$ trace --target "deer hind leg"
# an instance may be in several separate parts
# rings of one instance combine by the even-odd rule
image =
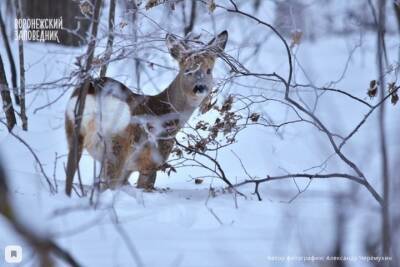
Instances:
[[[137,183],[137,188],[141,188],[145,189],[150,190],[154,189],[155,180],[156,180],[157,171],[153,171],[151,172],[141,172],[139,173],[139,177]]]
[[[66,130],[68,146],[69,150],[66,171],[66,192],[69,196],[72,190],[73,180],[75,174],[79,166],[79,162],[82,155],[83,147],[83,137],[80,133],[76,140],[74,140],[74,123],[70,120],[66,119]]]
[[[121,138],[114,138],[110,143],[110,147],[108,152],[106,145],[106,149],[103,162],[102,173],[101,175],[105,180],[106,187],[114,189],[124,184],[126,173],[124,170],[125,166],[126,157],[127,153],[124,148],[124,140]]]

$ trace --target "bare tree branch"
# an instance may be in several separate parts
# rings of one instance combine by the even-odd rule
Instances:
[[[233,184],[231,183],[225,174],[225,173],[222,167],[218,161],[207,154],[195,149],[188,146],[186,146],[182,144],[175,138],[175,141],[178,146],[190,151],[201,155],[212,161],[216,166],[219,172],[219,175],[222,181],[224,181],[229,187],[230,188],[235,189]],[[243,194],[237,191],[238,194],[244,196]]]
[[[272,25],[265,22],[254,16],[239,9],[237,5],[234,0],[230,0],[230,2],[233,6],[233,9],[228,8],[221,6],[217,6],[232,13],[236,13],[244,16],[270,29],[276,34],[283,44],[285,48],[287,54],[289,67],[289,71],[287,81],[281,76],[275,73],[266,75],[273,76],[282,82],[285,86],[285,100],[287,101],[297,109],[305,114],[311,118],[315,123],[326,135],[334,151],[344,163],[346,163],[350,168],[354,170],[357,175],[364,180],[363,184],[371,193],[376,200],[382,205],[381,197],[379,195],[368,182],[364,174],[358,166],[346,156],[342,152],[337,144],[334,139],[334,136],[315,114],[311,111],[310,111],[292,98],[290,95],[290,91],[293,68],[292,57],[289,45],[283,37]],[[261,76],[265,76],[265,74],[258,74],[247,73],[247,75],[253,75],[257,77]]]
[[[256,192],[259,196],[258,190],[258,186],[260,183],[272,181],[277,180],[297,178],[306,178],[310,179],[319,178],[323,179],[332,178],[345,178],[362,185],[365,186],[368,191],[372,194],[376,201],[380,204],[383,202],[382,198],[375,190],[372,186],[363,179],[353,175],[341,173],[319,174],[299,173],[290,174],[277,176],[268,176],[262,179],[249,179],[239,183],[234,186],[236,187],[241,186],[246,184],[250,184],[252,183],[256,185]]]
[[[50,192],[54,193],[56,192],[54,187],[52,184],[50,179],[44,170],[43,164],[41,162],[39,158],[33,150],[31,146],[23,139],[12,131],[10,131],[10,134],[14,137],[20,142],[27,148],[34,158],[39,167],[41,173],[46,180],[49,186]],[[4,124],[2,125],[7,125],[4,121],[0,120],[0,123]]]
[[[191,3],[191,9],[190,13],[189,22],[186,26],[185,24],[184,32],[184,36],[185,36],[191,32],[193,31],[194,26],[196,18],[196,0],[192,0]],[[184,10],[183,12],[185,12]]]

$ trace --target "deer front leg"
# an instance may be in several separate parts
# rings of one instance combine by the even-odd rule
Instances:
[[[106,187],[113,189],[123,185],[126,173],[124,172],[127,152],[124,148],[124,140],[119,138],[114,138],[111,142],[111,147],[106,147],[105,157],[103,161],[102,176],[105,180]],[[111,151],[107,151],[108,148]]]
[[[141,188],[145,189],[150,190],[154,189],[155,180],[156,180],[157,171],[153,171],[151,172],[141,172],[139,173],[139,177],[137,183],[137,188]]]
[[[122,169],[121,163],[117,160],[113,159],[107,159],[105,163],[104,170],[104,175],[106,187],[111,189],[115,189],[123,184]]]

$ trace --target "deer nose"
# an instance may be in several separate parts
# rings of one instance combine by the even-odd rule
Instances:
[[[203,93],[203,92],[208,90],[208,87],[205,85],[196,85],[193,90],[193,91],[195,94],[198,93]]]

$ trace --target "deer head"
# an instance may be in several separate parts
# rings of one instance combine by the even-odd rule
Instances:
[[[207,44],[205,44],[196,42],[197,46],[189,43],[188,41],[180,40],[173,35],[167,34],[166,39],[166,43],[170,53],[173,58],[179,62],[179,73],[177,78],[181,92],[194,105],[199,105],[204,98],[209,95],[213,86],[213,71],[215,60],[224,51],[228,37],[228,31],[223,31],[216,37]]]

